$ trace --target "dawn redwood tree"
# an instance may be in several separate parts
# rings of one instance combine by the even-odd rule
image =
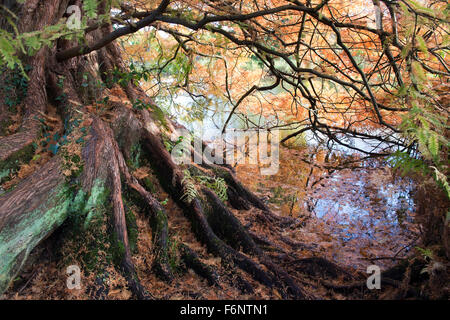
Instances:
[[[383,30],[381,16],[377,12],[377,25],[373,27],[336,15],[336,9],[326,1],[254,1],[178,1],[32,0],[22,1],[2,0],[0,52],[5,72],[1,75],[4,86],[0,98],[0,123],[6,122],[16,113],[20,113],[20,126],[0,135],[0,170],[12,170],[33,159],[37,141],[44,134],[42,119],[52,121],[52,107],[63,124],[57,130],[52,146],[54,155],[11,189],[0,195],[0,293],[5,290],[24,265],[31,251],[61,225],[74,212],[83,213],[87,220],[97,206],[106,206],[116,261],[137,298],[147,298],[150,294],[141,286],[132,261],[126,219],[125,193],[131,195],[148,215],[154,234],[155,272],[168,282],[173,276],[168,257],[168,218],[164,208],[143,181],[131,174],[131,165],[138,147],[157,173],[159,179],[172,198],[179,204],[190,221],[194,232],[212,254],[222,258],[222,262],[240,268],[264,285],[278,288],[285,298],[312,298],[291,276],[267,257],[228,207],[260,210],[266,219],[275,225],[289,225],[294,219],[278,217],[258,198],[237,180],[230,167],[205,163],[203,174],[223,179],[227,186],[227,202],[209,187],[195,184],[188,172],[196,169],[175,165],[164,143],[180,126],[161,115],[153,101],[130,74],[116,40],[149,27],[160,28],[178,40],[183,51],[201,55],[201,43],[191,33],[206,32],[223,35],[233,45],[250,51],[261,61],[274,83],[266,86],[255,86],[233,102],[235,112],[240,103],[256,92],[268,91],[280,85],[307,106],[309,124],[293,135],[309,130],[315,130],[338,142],[341,133],[390,143],[405,150],[414,150],[415,136],[410,139],[398,136],[398,117],[391,114],[410,112],[409,103],[422,98],[393,94],[397,89],[425,95],[430,93],[420,82],[424,69],[437,77],[448,77],[448,65],[439,52],[444,39],[438,34],[434,47],[428,49],[425,36],[413,47],[401,42],[404,35],[398,26],[399,10],[396,3],[383,0],[383,11],[391,26]],[[344,88],[348,96],[341,101],[353,101],[367,112],[366,118],[352,118],[350,123],[324,118],[327,107],[336,108],[317,92],[312,78],[324,79]],[[364,34],[362,43],[369,42],[382,53],[373,61],[374,68],[360,67],[349,42],[353,31]],[[334,33],[335,44],[329,45],[332,56],[317,54],[322,61],[318,66],[315,58],[302,60],[315,45],[301,38],[312,39],[311,33],[321,33],[326,29]],[[443,18],[410,4],[404,9],[418,19],[427,19],[430,24],[422,23],[423,28],[439,30]],[[213,283],[216,279],[212,270],[201,263],[190,248],[181,246],[186,263]],[[356,123],[376,124],[384,134],[377,136],[358,130]],[[67,22],[77,23],[77,15],[70,5],[82,9],[80,29],[69,28]],[[440,143],[432,139],[425,142],[433,156],[437,156]],[[432,96],[439,111],[446,112],[436,96]],[[428,65],[421,55],[437,56]],[[96,112],[98,104],[109,111],[103,114]],[[278,26],[282,18],[291,29]]]

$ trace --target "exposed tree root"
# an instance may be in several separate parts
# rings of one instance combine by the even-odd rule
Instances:
[[[415,298],[423,297],[420,289],[414,286],[411,281],[412,269],[415,269],[415,276],[417,279],[417,268],[420,264],[414,262],[411,264],[407,262],[403,262],[381,273],[380,284],[382,288],[391,287],[397,289],[390,293],[390,295],[386,298],[393,299],[404,299],[408,297],[417,297]],[[363,293],[368,292],[366,280],[358,281],[353,281],[352,283],[343,285],[337,285],[324,280],[320,280],[323,286],[334,291],[349,294],[357,290]],[[337,269],[340,273],[342,269],[335,265],[331,269],[327,267],[328,270]],[[328,261],[325,265],[322,261],[320,265],[324,266],[329,264]],[[351,278],[347,279],[351,281]]]
[[[167,216],[163,207],[130,173],[123,158],[121,158],[120,163],[121,171],[126,180],[126,184],[132,189],[137,192],[143,201],[144,209],[151,221],[152,228],[154,233],[155,255],[155,263],[154,267],[157,273],[163,280],[170,281],[173,279],[173,273],[168,261],[168,227]]]
[[[64,178],[61,172],[59,157],[55,157],[32,175],[23,181],[12,191],[1,196],[0,207],[0,258],[0,292],[4,291],[23,266],[33,248],[55,230],[66,218],[68,211],[68,206],[71,200],[68,191],[64,186]]]
[[[238,250],[242,249],[245,253],[259,255],[262,253],[249,234],[244,228],[238,219],[226,207],[214,192],[203,186],[202,191],[211,206],[210,210],[206,210],[206,214],[208,222],[211,227],[218,236],[225,241],[235,249]]]
[[[117,152],[117,148],[113,138],[111,129],[106,127],[100,120],[95,119],[93,125],[93,130],[98,130],[100,136],[104,138],[104,141],[101,141],[98,146],[92,147],[97,150],[84,149],[87,152],[92,152],[97,155],[96,159],[92,159],[90,164],[87,160],[86,163],[90,168],[95,168],[101,163],[107,167],[106,170],[108,170],[106,179],[110,181],[111,187],[111,200],[113,208],[113,221],[114,227],[117,237],[119,248],[123,248],[121,263],[120,263],[131,290],[140,299],[147,299],[149,295],[139,282],[134,265],[131,259],[131,253],[129,245],[124,207],[122,197],[122,191],[120,174],[119,159],[121,155]],[[105,170],[99,167],[98,170]]]
[[[190,248],[187,245],[181,244],[179,248],[180,249],[181,257],[187,267],[192,268],[196,273],[204,278],[208,281],[209,285],[216,285],[220,287],[218,282],[219,278],[217,274],[214,269],[202,262],[200,260],[197,254]]]
[[[288,263],[294,265],[296,269],[305,273],[311,276],[317,276],[331,278],[335,278],[342,277],[346,280],[350,280],[354,278],[354,276],[344,269],[340,267],[334,263],[326,259],[319,257],[313,257],[309,258],[306,258],[294,260]]]
[[[11,161],[15,154],[19,154],[21,150],[23,150],[33,142],[37,135],[37,130],[29,130],[31,131],[20,132],[4,137],[0,138],[0,161],[5,162]]]
[[[232,187],[228,185],[227,192],[227,196],[231,206],[236,209],[239,210],[249,210],[251,207],[250,203],[240,196],[239,195],[237,191]]]

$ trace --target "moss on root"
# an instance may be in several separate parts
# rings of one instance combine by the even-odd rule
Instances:
[[[12,123],[12,121],[8,118],[1,121],[0,122],[0,136],[6,136],[8,133],[8,128]]]
[[[125,210],[125,214],[127,229],[129,244],[131,253],[135,254],[136,252],[137,254],[138,249],[137,245],[139,232],[136,220],[136,217],[134,213],[131,209],[127,207]]]
[[[115,254],[113,251],[114,247],[111,243],[113,239],[108,231],[108,213],[110,209],[108,200],[110,192],[105,186],[105,182],[99,179],[94,182],[94,184],[89,193],[84,192],[81,188],[77,190],[76,194],[72,203],[69,216],[64,227],[64,237],[61,252],[65,263],[79,262],[82,268],[91,271],[98,273],[102,273],[107,266],[113,262]]]
[[[20,222],[16,224],[11,224],[1,230],[0,235],[0,293],[4,292],[12,280],[22,268],[33,248],[38,244],[50,233],[62,224],[69,214],[73,199],[73,190],[66,184],[60,184],[58,187],[53,189],[45,202],[31,212],[24,215]]]
[[[126,161],[127,166],[132,169],[136,169],[140,167],[140,160],[142,152],[142,151],[141,147],[139,143],[135,143],[137,144],[133,144],[130,148],[129,157]]]
[[[21,165],[30,162],[33,157],[35,152],[35,148],[33,144],[29,144],[20,150],[14,153],[5,160],[0,160],[0,185],[8,180],[12,173],[15,173]]]

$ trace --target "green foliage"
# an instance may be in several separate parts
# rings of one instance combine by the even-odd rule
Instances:
[[[122,86],[126,86],[129,82],[133,83],[138,86],[140,81],[148,81],[151,77],[151,70],[144,67],[139,67],[132,63],[129,68],[129,71],[122,71],[116,67],[112,72],[112,78],[109,80],[113,82],[108,84],[111,86],[113,84],[118,84]]]
[[[444,137],[443,131],[449,127],[446,124],[446,119],[435,112],[430,108],[425,106],[419,107],[419,103],[413,103],[413,106],[407,115],[403,117],[403,120],[400,129],[402,129],[404,135],[412,142],[417,142],[418,148],[419,150],[426,159],[430,159],[438,165],[440,161],[439,156],[439,151],[442,145],[449,145],[449,141]]]
[[[45,46],[49,46],[57,39],[64,37],[69,37],[74,35],[74,31],[68,29],[65,23],[61,23],[54,25],[44,27],[42,30],[24,33],[19,33],[15,24],[12,19],[8,19],[15,32],[9,32],[0,28],[0,66],[9,68],[10,69],[14,69],[18,67],[25,76],[26,72],[19,57],[22,54],[32,56],[40,49]]]
[[[97,13],[98,1],[96,0],[84,0],[83,3],[83,9],[87,17],[93,19],[97,17]]]
[[[228,200],[227,189],[227,185],[224,179],[220,177],[212,177],[201,175],[203,176],[196,176],[195,179],[200,183],[213,190],[222,201],[224,202]]]
[[[9,33],[5,31],[0,29],[0,65],[5,65],[12,70],[16,65],[21,65],[21,61],[19,59],[16,54],[18,48],[14,47],[21,44],[19,43],[15,43],[13,36]],[[23,49],[22,47],[18,49]]]
[[[416,35],[417,44],[418,42],[418,47],[420,51],[426,54],[428,53],[428,49],[425,41],[422,36],[418,35],[417,37]]]
[[[137,245],[138,240],[139,232],[136,220],[136,217],[132,210],[128,209],[127,209],[125,213],[126,223],[128,235],[130,250],[133,253],[137,253],[138,250]]]
[[[433,259],[433,251],[431,249],[427,248],[423,248],[416,246],[415,249],[426,258],[429,259]]]
[[[194,181],[189,171],[187,169],[183,171],[184,176],[182,180],[183,188],[183,193],[180,199],[188,204],[190,204],[193,200],[199,196],[198,192],[195,185]]]
[[[438,184],[444,189],[446,193],[448,198],[450,199],[450,186],[446,175],[440,172],[436,167],[432,166],[431,167],[434,171],[434,177]]]
[[[182,200],[188,203],[199,196],[196,185],[203,185],[212,190],[216,193],[220,200],[224,202],[228,200],[227,189],[228,187],[225,180],[220,177],[213,177],[205,175],[192,175],[190,171],[187,169],[183,171],[184,177],[182,181],[184,193],[183,192]]]
[[[190,57],[182,52],[179,52],[176,56],[171,62],[168,66],[163,69],[163,73],[170,76],[175,78],[177,82],[181,84],[188,80],[189,75],[192,70],[193,65]]]
[[[444,106],[439,105],[440,98],[437,83],[444,83],[443,78],[436,82],[436,76],[429,73],[429,69],[425,68],[425,58],[430,57],[427,42],[419,32],[423,25],[428,29],[427,20],[416,16],[414,12],[431,17],[438,17],[444,21],[449,9],[439,12],[435,9],[426,7],[416,1],[408,0],[399,3],[402,16],[408,21],[416,21],[405,25],[405,45],[400,56],[405,59],[410,79],[404,78],[405,83],[398,87],[397,96],[403,100],[403,107],[410,109],[402,118],[400,128],[406,144],[410,146],[407,152],[396,152],[389,158],[389,162],[396,168],[400,169],[403,173],[414,172],[424,176],[433,177],[437,185],[441,187],[449,196],[449,186],[446,175],[448,171],[448,149],[449,145],[448,136],[448,117]],[[446,54],[444,50],[438,49],[439,53],[444,59]]]
[[[421,271],[420,273],[422,274],[425,273],[431,273],[432,271],[433,266],[434,254],[432,250],[428,248],[423,248],[416,246],[415,249],[419,252],[428,263]]]
[[[51,46],[54,41],[61,38],[70,40],[77,39],[84,43],[85,37],[84,29],[88,27],[88,23],[89,19],[98,18],[99,22],[110,20],[110,14],[97,15],[98,0],[83,0],[83,6],[85,16],[82,20],[81,28],[75,30],[68,27],[64,19],[53,25],[44,26],[42,29],[24,33],[20,33],[17,26],[17,21],[18,17],[4,6],[0,6],[1,13],[9,24],[11,31],[0,29],[0,67],[6,67],[10,69],[19,68],[24,75],[26,75],[20,56],[23,55],[33,56],[37,51],[46,46]],[[23,0],[17,2],[23,3]]]
[[[164,139],[164,144],[166,148],[169,152],[172,152],[174,148],[184,140],[184,136],[179,136],[177,140],[176,141],[172,141],[169,139]],[[181,153],[181,150],[180,151]]]
[[[180,258],[178,254],[178,251],[179,243],[176,237],[174,236],[168,238],[168,262],[170,266],[171,270],[176,271],[179,269],[180,265]]]
[[[6,74],[4,80],[0,84],[0,88],[1,92],[4,97],[4,102],[8,107],[10,112],[15,112],[17,107],[23,100],[26,96],[28,91],[28,78],[23,73],[23,72],[27,73],[31,70],[31,66],[24,66],[23,70],[16,64],[12,70],[8,70],[4,67],[0,68],[1,73]]]
[[[401,171],[405,175],[412,172],[422,172],[424,173],[428,170],[425,164],[422,160],[411,157],[409,153],[397,151],[388,158],[388,161],[393,168]]]
[[[409,86],[405,85],[399,88],[398,95],[410,100],[411,107],[408,113],[403,116],[400,128],[408,144],[412,146],[411,150],[415,152],[416,156],[403,152],[395,152],[389,160],[395,168],[399,168],[404,173],[414,171],[421,174],[426,175],[432,174],[437,184],[444,189],[448,196],[450,196],[449,187],[446,177],[444,173],[448,171],[448,148],[450,144],[445,135],[449,128],[447,124],[448,119],[445,114],[439,111],[434,104],[433,100],[423,94],[423,92],[428,85],[428,82],[421,66],[418,62],[412,62],[412,78],[413,84]]]

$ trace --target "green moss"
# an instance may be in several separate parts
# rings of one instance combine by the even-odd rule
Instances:
[[[107,227],[108,223],[108,214],[111,210],[108,199],[110,193],[103,180],[97,178],[88,194],[80,188],[77,192],[72,203],[69,218],[64,229],[65,238],[62,246],[71,254],[63,254],[64,263],[71,263],[73,260],[78,261],[82,264],[81,268],[99,273],[103,272],[106,266],[112,261],[110,249],[111,245]]]
[[[139,99],[137,99],[133,104],[133,108],[137,110],[142,110],[144,109],[151,110],[151,113],[154,119],[157,121],[167,129],[168,128],[167,123],[166,116],[163,110],[157,106],[153,104],[148,104],[143,101]]]
[[[156,188],[155,184],[150,177],[147,177],[143,179],[143,182],[145,187],[149,192],[153,194],[157,193],[157,186]]]
[[[110,246],[109,250],[111,254],[112,262],[116,265],[120,265],[123,260],[123,259],[125,252],[125,248],[123,242],[118,240],[118,236],[116,232],[111,232],[110,237],[111,246]]]
[[[0,294],[8,287],[10,282],[22,268],[33,248],[39,243],[53,230],[60,226],[68,216],[72,202],[72,190],[65,184],[61,184],[53,189],[47,200],[38,207],[32,211],[22,215],[20,221],[15,224],[10,224],[1,230],[0,235]]]
[[[35,148],[33,144],[29,144],[20,150],[12,154],[11,156],[4,160],[0,160],[0,173],[2,173],[3,177],[0,177],[0,184],[8,180],[11,173],[15,173],[18,169],[20,165],[27,163],[33,158],[35,152]],[[8,175],[4,176],[7,171]]]
[[[167,215],[162,211],[158,211],[157,213],[152,220],[153,228],[156,232],[154,233],[157,234],[161,233],[162,230],[167,229],[168,223]]]
[[[10,119],[6,119],[2,121],[0,121],[0,136],[6,136],[8,132],[8,128],[11,124],[12,123]]]
[[[83,266],[86,270],[100,274],[104,273],[108,265],[120,265],[123,259],[125,252],[124,244],[118,240],[118,236],[114,229],[112,213],[112,208],[109,200],[110,194],[110,190],[105,187],[105,182],[101,180],[96,180],[89,194],[87,194],[80,190],[75,197],[69,228],[71,234],[68,237],[72,244],[71,252],[81,252],[77,256],[71,257],[81,262]],[[125,212],[130,249],[135,252],[137,249],[138,229],[135,216],[132,211],[127,209]]]
[[[168,246],[168,258],[167,256],[168,262],[170,267],[173,272],[181,272],[181,261],[179,251],[179,243],[175,237],[169,237]]]
[[[72,203],[71,210],[72,213],[81,212],[83,212],[85,207],[87,194],[87,193],[83,191],[85,190],[79,189]]]
[[[139,232],[136,221],[136,217],[133,212],[129,209],[125,211],[125,216],[126,220],[128,237],[130,249],[132,253],[137,253],[137,244]]]
[[[105,204],[107,203],[109,192],[104,186],[104,182],[100,180],[96,180],[91,190],[89,197],[86,202],[83,212],[85,216],[84,225],[84,230],[88,230],[93,227],[97,225],[92,222],[96,222],[101,221],[106,209]]]
[[[127,165],[131,168],[134,169],[136,169],[140,167],[140,160],[142,152],[142,149],[140,143],[135,143],[137,144],[133,144],[130,149],[130,158],[126,160]]]

